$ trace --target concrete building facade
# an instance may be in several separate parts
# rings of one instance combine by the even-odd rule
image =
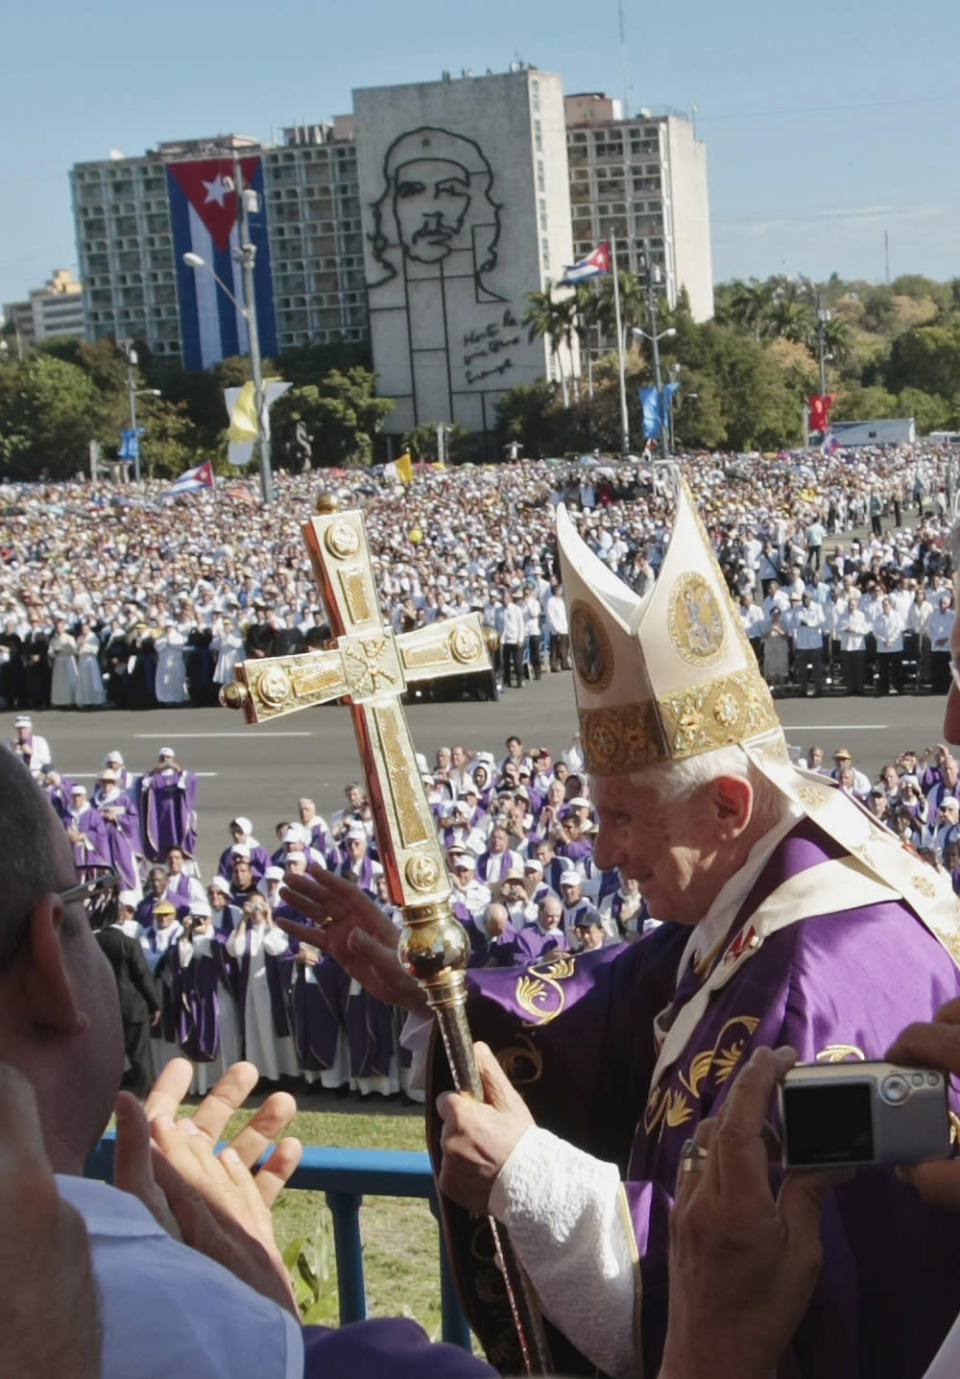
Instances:
[[[487,436],[494,424],[497,398],[506,390],[551,374],[551,342],[531,336],[523,323],[527,294],[542,291],[572,258],[562,78],[517,64],[509,73],[354,91],[358,179],[363,223],[370,340],[381,393],[394,398],[397,404],[385,427],[399,435],[422,423],[455,423]]]
[[[572,225],[575,255],[581,257],[612,234],[616,236],[619,266],[636,273],[638,248],[645,239],[649,244],[651,262],[660,265],[662,290],[669,306],[675,305],[680,288],[686,288],[694,320],[703,321],[713,316],[713,276],[705,145],[696,138],[692,122],[674,115],[622,118],[620,102],[599,93],[582,93],[566,97],[566,113]]]
[[[85,332],[82,283],[76,280],[68,268],[55,269],[45,285],[29,292],[27,301],[5,304],[3,308],[4,319],[12,326],[21,347],[60,336],[83,337]]]

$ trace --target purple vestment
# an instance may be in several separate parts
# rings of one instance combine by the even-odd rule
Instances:
[[[178,944],[175,951],[177,974],[176,984],[180,1005],[180,1042],[185,1056],[195,1062],[213,1062],[219,1050],[219,983],[225,972],[225,938],[214,931],[211,935],[210,951],[206,953],[206,944],[194,941],[191,961],[183,965]]]
[[[114,800],[98,799],[96,804],[106,813],[102,815],[109,852],[111,868],[122,877],[124,888],[136,889],[140,883],[136,855],[142,853],[142,846],[138,814],[135,806],[127,795],[121,792]]]
[[[362,987],[355,993],[348,996],[346,1008],[346,1028],[349,1050],[351,1079],[389,1077],[392,1059],[397,1050],[394,1029],[394,1008],[373,996]]]
[[[84,879],[111,867],[111,858],[106,826],[97,809],[93,805],[89,805],[75,816],[70,813],[64,821],[65,827],[78,829],[84,836],[85,841],[72,844],[73,858],[79,878]]]
[[[159,770],[140,778],[140,814],[145,857],[152,862],[162,861],[171,847],[178,847],[189,857],[194,857],[196,846],[196,807],[197,778],[192,771]]]
[[[471,972],[470,981],[489,1001],[470,1001],[474,1036],[495,1039],[495,1048],[516,1042],[516,1016],[525,1025],[519,1041],[535,1049],[538,1075],[523,1088],[534,1118],[592,1154],[619,1165],[625,1178],[641,1263],[644,1370],[656,1374],[666,1326],[668,1222],[682,1145],[703,1118],[715,1115],[755,1046],[791,1044],[804,1062],[851,1057],[880,1058],[906,1023],[929,1019],[937,1008],[960,993],[960,978],[952,961],[903,900],[892,900],[828,915],[813,913],[769,934],[711,998],[682,1050],[649,1092],[657,1057],[652,1025],[654,1016],[671,1006],[670,1024],[701,984],[690,967],[677,988],[677,970],[690,930],[667,923],[639,942],[580,955],[550,953],[524,971]],[[919,1379],[960,1309],[960,1236],[951,1217],[931,1210],[889,1170],[870,1168],[833,1193],[824,1214],[824,1263],[813,1301],[778,1372],[793,1379]],[[782,882],[844,852],[806,818],[780,842],[736,916],[714,962],[722,964],[732,942],[750,933],[750,915]]]

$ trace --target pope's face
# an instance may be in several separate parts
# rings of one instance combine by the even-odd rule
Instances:
[[[401,243],[409,257],[424,263],[438,263],[449,255],[463,225],[471,200],[469,176],[463,167],[451,161],[426,158],[404,164],[397,172],[394,195],[394,209]]]
[[[600,826],[595,849],[595,864],[602,870],[618,867],[622,875],[636,880],[654,918],[692,926],[705,916],[719,886],[713,866],[715,858],[714,825],[709,787],[702,786],[688,798],[663,804],[652,787],[634,783],[627,777],[597,777],[593,782],[593,795]]]

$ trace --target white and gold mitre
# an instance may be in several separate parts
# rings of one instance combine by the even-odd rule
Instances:
[[[557,512],[558,547],[569,620],[575,687],[586,770],[593,775],[624,775],[661,762],[684,759],[734,743],[761,745],[765,754],[787,759],[786,746],[769,689],[761,674],[686,484],[680,479],[676,515],[668,549],[652,592],[642,600],[585,545],[562,505]]]

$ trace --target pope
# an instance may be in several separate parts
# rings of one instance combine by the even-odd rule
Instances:
[[[828,779],[793,768],[775,711],[689,495],[681,484],[669,549],[652,592],[641,601],[588,550],[561,509],[558,535],[583,748],[599,825],[595,863],[635,879],[659,928],[635,945],[550,955],[526,968],[472,971],[471,1025],[499,1047],[504,1066],[524,1072],[521,1098],[486,1045],[478,1045],[486,1101],[445,1092],[439,1099],[442,1192],[473,1213],[490,1213],[504,1223],[547,1317],[592,1365],[615,1377],[657,1373],[667,1327],[668,1229],[683,1147],[703,1120],[717,1115],[757,1046],[793,1046],[802,1062],[879,1059],[901,1029],[960,993],[958,905],[950,887]],[[960,1307],[960,1239],[890,1171],[871,1168],[831,1193],[823,1217],[824,1262],[816,1289],[780,1367],[781,1375],[919,1379]],[[424,1015],[421,993],[395,962],[393,936],[334,878],[315,872],[287,879],[291,900],[307,916],[330,919],[320,941],[378,996]]]

